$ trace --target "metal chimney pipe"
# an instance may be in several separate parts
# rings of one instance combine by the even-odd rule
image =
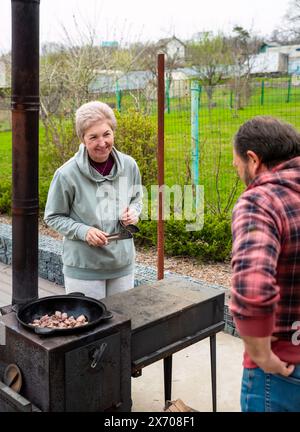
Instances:
[[[12,268],[13,272],[12,287],[12,304],[19,305],[38,298],[38,161],[39,115],[39,8],[40,0],[12,0],[12,134],[13,182],[12,217]]]

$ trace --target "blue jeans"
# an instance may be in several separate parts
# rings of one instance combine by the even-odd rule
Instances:
[[[241,408],[242,412],[300,412],[300,365],[297,365],[292,375],[285,377],[279,375],[264,373],[260,368],[250,369],[244,369],[242,381],[241,398]]]

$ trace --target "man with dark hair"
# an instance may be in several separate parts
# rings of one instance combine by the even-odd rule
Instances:
[[[232,256],[232,284],[230,308],[237,328],[244,342],[245,349],[243,365],[244,369],[241,394],[241,411],[293,411],[300,412],[300,223],[300,134],[291,126],[271,117],[263,117],[254,118],[242,125],[235,137],[234,144],[234,164],[240,177],[247,187],[234,208],[232,222],[233,245]]]

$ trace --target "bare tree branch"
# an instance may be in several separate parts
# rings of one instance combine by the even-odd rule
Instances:
[[[221,82],[228,73],[228,66],[230,62],[229,53],[225,38],[222,34],[213,37],[210,33],[205,33],[201,41],[188,44],[188,54],[189,62],[197,71],[207,94],[210,108],[213,106],[213,94],[215,86],[221,83]]]

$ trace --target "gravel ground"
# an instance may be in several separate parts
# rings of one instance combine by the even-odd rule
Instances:
[[[225,287],[230,287],[231,273],[230,263],[199,263],[196,259],[188,257],[165,257],[165,270],[170,271],[189,276],[193,278],[209,282],[209,283],[221,285]],[[137,248],[137,256],[136,261],[140,264],[147,266],[156,267],[157,263],[157,254],[155,249],[146,250],[146,249]]]
[[[209,263],[207,264],[199,263],[196,259],[188,257],[169,257],[165,256],[165,270],[174,272],[192,277],[201,280],[206,281],[209,283],[221,285],[228,288],[230,287],[231,275],[230,263]],[[137,248],[137,255],[136,259],[137,263],[146,266],[156,267],[157,263],[157,254],[155,248],[150,249]],[[62,238],[59,234],[48,228],[42,220],[40,220],[39,227],[39,232],[44,235],[48,235],[58,239]],[[11,217],[4,215],[0,215],[0,223],[11,223]]]

